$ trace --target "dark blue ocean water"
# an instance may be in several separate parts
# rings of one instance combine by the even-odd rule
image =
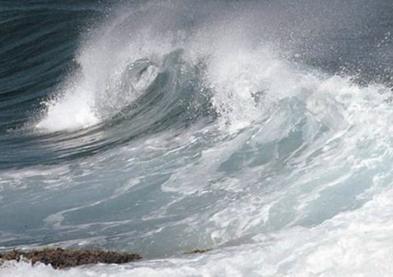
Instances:
[[[70,270],[65,276],[248,276],[370,276],[391,276],[390,256],[393,252],[392,230],[393,156],[392,124],[393,4],[390,0],[313,1],[309,0],[218,1],[70,1],[0,0],[0,249],[53,247],[96,248],[140,253],[145,261],[123,267],[99,266]],[[8,263],[0,268],[0,276],[58,276],[50,267]],[[205,248],[213,249],[206,255],[187,256],[182,253]]]

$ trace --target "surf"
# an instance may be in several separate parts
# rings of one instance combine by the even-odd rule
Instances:
[[[392,119],[390,69],[384,61],[392,42],[383,20],[372,21],[385,13],[386,3],[381,0],[373,3],[345,3],[266,1],[229,2],[175,1],[122,2],[94,27],[75,39],[76,46],[71,65],[58,84],[48,87],[38,104],[31,111],[23,126],[7,131],[0,141],[7,163],[2,164],[0,179],[0,221],[0,244],[3,249],[48,247],[116,249],[140,254],[144,259],[136,264],[116,265],[95,265],[57,271],[46,265],[7,262],[0,269],[5,276],[37,274],[41,276],[100,276],[193,275],[232,276],[344,276],[379,272],[383,276],[389,276],[391,214],[392,146],[390,123]],[[196,249],[212,249],[204,254],[184,255]],[[378,33],[374,29],[372,22],[378,22]],[[367,50],[370,56],[362,55]]]

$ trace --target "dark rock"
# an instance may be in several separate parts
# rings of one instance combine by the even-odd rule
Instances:
[[[213,250],[211,249],[196,249],[194,250],[189,252],[183,253],[186,254],[198,254],[205,253]]]
[[[0,261],[14,260],[19,261],[24,258],[30,261],[33,265],[38,262],[48,265],[49,263],[53,268],[58,269],[71,267],[88,264],[104,263],[113,264],[120,264],[135,261],[142,258],[137,254],[118,252],[99,250],[66,250],[61,248],[53,249],[32,250],[25,252],[17,250],[9,251],[10,252],[0,253]]]

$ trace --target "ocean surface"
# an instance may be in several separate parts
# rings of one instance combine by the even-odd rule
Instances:
[[[53,247],[103,249],[139,253],[143,261],[122,265],[91,265],[58,271],[42,264],[8,262],[0,267],[0,277],[37,276],[97,277],[126,276],[393,276],[393,0],[266,0],[252,1],[210,0],[148,0],[144,1],[66,0],[0,0],[0,251]],[[211,249],[203,254],[183,254],[197,249]]]

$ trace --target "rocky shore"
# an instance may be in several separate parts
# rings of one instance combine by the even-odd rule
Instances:
[[[141,257],[137,254],[129,253],[98,250],[68,250],[60,248],[53,249],[45,248],[47,249],[38,250],[24,251],[14,250],[0,254],[0,265],[6,261],[13,260],[19,261],[22,260],[29,260],[33,265],[38,262],[51,266],[56,269],[62,269],[81,265],[101,263],[114,264],[119,264],[131,262],[141,259]]]

